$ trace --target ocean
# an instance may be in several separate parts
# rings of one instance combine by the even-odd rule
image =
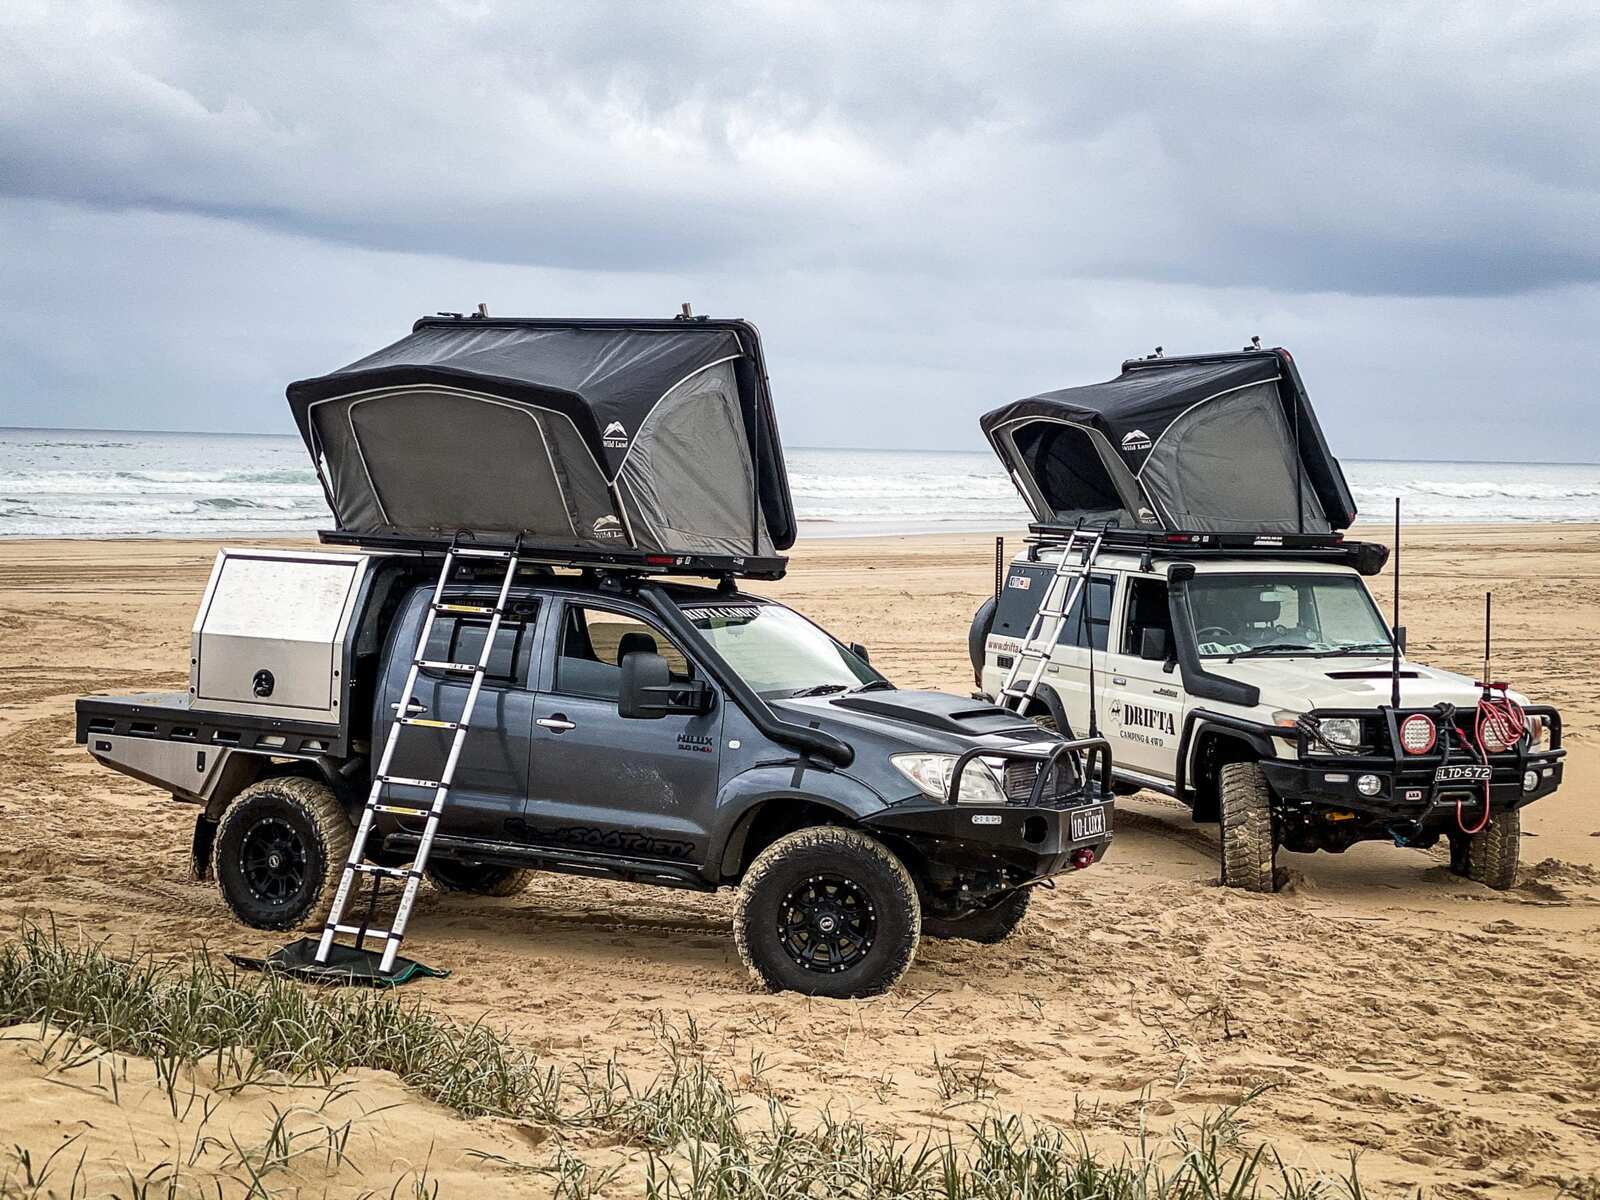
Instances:
[[[309,533],[329,524],[329,515],[300,440],[293,436],[15,429],[0,429],[0,538],[178,536],[215,537]],[[828,536],[1015,528],[1026,523],[1027,513],[996,460],[989,452],[793,448],[786,450],[793,496],[803,535]],[[1408,521],[1470,523],[1600,521],[1600,466],[1582,464],[1342,460],[1362,514],[1386,522],[1398,495]]]

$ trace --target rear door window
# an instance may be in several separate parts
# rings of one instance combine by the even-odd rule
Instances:
[[[1049,565],[1013,564],[1008,571],[997,608],[992,632],[998,636],[1024,638],[1054,575],[1054,567]],[[1115,583],[1113,575],[1093,574],[1088,585],[1089,604],[1086,618],[1081,590],[1069,611],[1058,644],[1086,647],[1092,642],[1095,649],[1103,651],[1107,645]]]

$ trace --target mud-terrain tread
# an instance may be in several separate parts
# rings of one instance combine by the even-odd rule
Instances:
[[[1495,890],[1507,890],[1516,883],[1520,852],[1520,810],[1508,810],[1495,815],[1487,827],[1468,839],[1464,875],[1473,881]]]
[[[229,841],[230,822],[237,823],[248,799],[264,794],[274,794],[300,812],[311,826],[321,844],[324,859],[321,882],[303,915],[288,914],[285,919],[263,923],[251,919],[236,906],[225,885],[223,871],[215,869],[219,889],[225,902],[236,919],[255,928],[278,930],[295,928],[320,929],[326,920],[353,843],[355,830],[344,808],[329,788],[320,782],[300,776],[283,776],[260,780],[244,789],[228,804],[218,824],[215,843],[219,849]]]
[[[807,980],[809,994],[838,998],[856,998],[879,994],[891,988],[904,975],[915,955],[921,928],[921,908],[916,887],[904,864],[886,846],[861,831],[837,826],[815,826],[792,832],[776,840],[757,856],[742,878],[733,920],[737,952],[754,980],[767,990],[777,992],[794,986],[772,971],[750,944],[754,913],[765,885],[779,872],[799,861],[814,860],[814,869],[837,871],[851,859],[879,870],[890,891],[889,902],[899,907],[907,926],[899,939],[891,944],[880,920],[880,933],[875,948],[881,948],[884,955],[875,972],[857,979],[819,974]]]
[[[937,939],[966,941],[988,945],[999,944],[1011,936],[1026,915],[1033,892],[1033,888],[1024,888],[1011,893],[994,906],[960,919],[945,919],[924,915],[921,935]]]
[[[467,894],[488,897],[510,897],[524,892],[532,881],[535,872],[531,869],[481,864],[477,865],[477,878],[469,883],[460,878],[449,878],[447,872],[452,869],[460,869],[468,864],[441,862],[424,866],[424,876],[437,891],[449,894]]]
[[[1275,865],[1276,847],[1272,823],[1270,790],[1259,764],[1254,762],[1236,762],[1223,765],[1220,772],[1220,798],[1221,880],[1224,886],[1260,893],[1270,893],[1276,890]]]

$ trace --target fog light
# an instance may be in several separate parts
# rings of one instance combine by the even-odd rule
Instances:
[[[1538,786],[1538,773],[1531,769],[1524,772],[1522,780],[1522,784],[1524,792],[1531,792]]]
[[[1095,861],[1095,854],[1093,850],[1088,848],[1081,848],[1072,853],[1070,861],[1074,869],[1083,869],[1092,865]]]
[[[1365,774],[1357,777],[1356,784],[1357,790],[1364,796],[1372,797],[1378,795],[1382,789],[1382,781],[1379,776],[1371,774]]]

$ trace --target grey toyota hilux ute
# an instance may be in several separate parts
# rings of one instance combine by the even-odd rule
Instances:
[[[844,645],[784,604],[734,590],[659,582],[625,574],[534,567],[518,577],[491,651],[480,697],[425,873],[436,889],[505,896],[522,889],[533,869],[700,890],[740,889],[734,929],[741,957],[761,985],[825,996],[871,995],[892,985],[910,964],[920,935],[998,942],[1021,920],[1033,888],[1103,858],[1111,839],[1110,755],[1100,740],[1064,741],[1004,709],[938,692],[897,689],[871,665],[864,647]],[[78,738],[101,763],[168,789],[175,799],[196,805],[195,870],[215,877],[229,909],[244,923],[264,930],[316,926],[325,918],[371,781],[372,748],[387,738],[434,594],[432,561],[408,555],[223,551],[216,572],[226,578],[231,557],[265,561],[280,575],[342,559],[361,562],[337,666],[348,709],[338,725],[209,709],[191,694],[82,698],[78,703]],[[494,598],[490,578],[453,585],[432,628],[422,659],[441,662],[478,657],[489,622],[470,613]],[[423,833],[427,789],[395,783],[383,788],[367,856],[380,864],[409,861]],[[448,725],[469,684],[447,671],[420,668],[406,716]],[[394,778],[422,775],[439,750],[414,739],[390,766]]]

